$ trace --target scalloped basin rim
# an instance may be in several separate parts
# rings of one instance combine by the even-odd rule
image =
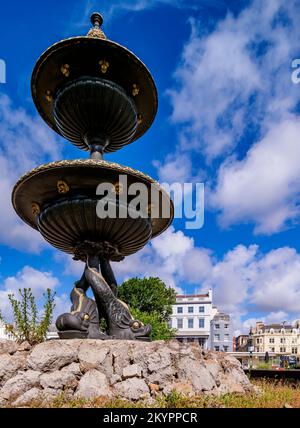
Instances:
[[[95,190],[100,181],[108,181],[114,183],[118,181],[119,174],[126,175],[129,185],[133,182],[141,182],[146,184],[147,186],[154,185],[156,190],[160,193],[165,203],[169,204],[169,216],[166,218],[161,218],[155,219],[152,229],[152,237],[157,236],[169,227],[174,217],[174,208],[173,203],[166,191],[155,180],[135,169],[115,163],[99,160],[85,159],[54,162],[42,165],[28,172],[19,179],[14,188],[12,194],[12,203],[17,214],[28,224],[37,230],[36,219],[32,212],[32,203],[34,202],[42,206],[47,203],[58,198],[57,183],[60,180],[65,180],[70,187],[70,197],[78,195],[79,189],[81,193],[86,190],[86,196],[96,195]]]

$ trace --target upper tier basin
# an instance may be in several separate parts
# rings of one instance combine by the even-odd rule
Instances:
[[[32,76],[31,84],[33,100],[41,116],[50,127],[79,146],[78,136],[74,139],[74,134],[66,133],[59,124],[55,112],[55,106],[58,95],[66,85],[73,81],[86,77],[104,79],[109,83],[117,85],[134,105],[137,117],[135,128],[130,135],[125,137],[122,144],[119,138],[117,144],[109,143],[104,151],[113,151],[139,138],[149,129],[156,115],[158,102],[155,84],[150,73],[146,67],[132,52],[120,45],[110,40],[82,36],[63,40],[53,45],[44,52],[36,63]],[[81,148],[87,148],[82,135]],[[93,101],[98,97],[92,96]],[[81,100],[77,96],[78,104]]]
[[[127,96],[124,90],[116,84],[107,80],[93,77],[83,77],[67,83],[57,93],[54,106],[54,117],[56,125],[62,135],[81,149],[87,150],[105,152],[103,151],[111,152],[119,149],[123,146],[130,143],[135,134],[137,126],[137,116],[136,107],[131,97]]]

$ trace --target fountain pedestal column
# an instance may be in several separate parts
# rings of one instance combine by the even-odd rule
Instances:
[[[59,316],[56,323],[61,338],[80,338],[84,337],[88,338],[107,339],[125,339],[129,340],[140,339],[145,340],[151,334],[151,325],[145,325],[131,316],[128,306],[123,302],[117,298],[117,286],[115,278],[108,259],[96,255],[88,257],[86,266],[81,280],[76,283],[71,294],[71,298],[73,305],[70,312]],[[99,331],[99,317],[106,321],[107,329],[107,334],[103,333]],[[86,297],[86,291],[90,286],[96,302]]]

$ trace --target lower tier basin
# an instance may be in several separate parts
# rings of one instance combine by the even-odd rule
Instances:
[[[13,205],[18,215],[28,224],[39,231],[47,242],[55,247],[67,253],[74,255],[76,259],[85,261],[86,255],[98,253],[114,261],[118,261],[126,256],[136,252],[145,246],[148,241],[163,232],[170,224],[173,218],[173,204],[168,195],[161,186],[150,177],[138,171],[128,167],[102,160],[85,159],[55,162],[43,165],[25,174],[15,185],[12,196]],[[147,191],[141,205],[136,203],[139,193],[133,193],[142,184]],[[112,190],[108,193],[96,191],[99,185],[107,186]],[[106,217],[99,213],[98,208],[108,212]]]

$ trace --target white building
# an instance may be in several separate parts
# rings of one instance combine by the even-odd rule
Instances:
[[[11,340],[15,340],[14,336],[10,333],[6,331],[6,325],[2,322],[0,320],[0,340],[3,339]]]
[[[59,338],[56,326],[53,324],[52,323],[49,327],[46,338],[46,340],[56,339],[60,339]]]
[[[209,340],[210,336],[211,321],[218,311],[212,304],[212,290],[210,289],[207,294],[183,295],[176,295],[176,304],[173,305],[173,312],[170,319],[170,326],[175,329],[177,329],[176,338],[182,342],[198,342],[204,349],[208,349],[211,345]]]

